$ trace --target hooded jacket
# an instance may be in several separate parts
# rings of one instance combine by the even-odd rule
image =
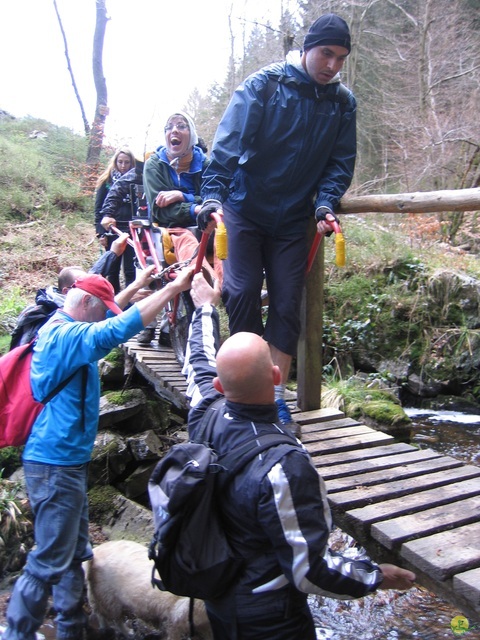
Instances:
[[[132,219],[136,205],[136,195],[135,186],[142,185],[142,174],[139,166],[132,168],[120,177],[111,185],[106,194],[100,209],[96,214],[95,219],[96,231],[98,235],[102,235],[106,233],[105,229],[100,225],[102,218],[108,216],[116,219],[117,227],[120,231],[129,232],[129,223]]]
[[[350,184],[354,170],[356,151],[356,102],[352,93],[348,91],[346,106],[327,98],[339,96],[340,86],[338,75],[328,85],[315,84],[301,65],[299,51],[289,53],[285,62],[272,64],[249,76],[235,92],[219,124],[213,145],[210,162],[204,174],[202,196],[204,200],[214,199],[225,203],[268,233],[284,232],[294,228],[296,232],[305,230],[309,215],[319,206],[327,206],[334,210]],[[279,81],[273,93],[269,89],[269,77],[283,75],[296,81],[296,86]],[[318,93],[319,99],[304,97],[302,89]]]
[[[149,158],[146,163],[143,178],[145,194],[149,205],[152,220],[164,227],[187,227],[196,225],[195,205],[201,204],[200,192],[202,174],[207,164],[207,157],[199,147],[193,146],[193,157],[188,171],[179,173],[170,165],[165,146],[160,146]],[[179,202],[160,208],[154,203],[159,191],[169,191],[171,190],[181,190],[184,195],[184,202]]]

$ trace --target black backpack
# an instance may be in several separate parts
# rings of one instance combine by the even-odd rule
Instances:
[[[30,343],[36,336],[39,330],[53,315],[58,310],[59,306],[45,295],[45,290],[38,290],[36,298],[36,304],[29,305],[22,311],[18,317],[16,325],[11,335],[10,350],[18,346]]]
[[[154,561],[152,584],[177,595],[209,600],[219,597],[231,586],[244,567],[244,559],[235,554],[230,545],[222,523],[222,518],[217,503],[217,495],[249,461],[266,449],[282,444],[298,447],[296,440],[291,436],[280,434],[268,434],[249,440],[242,445],[219,457],[208,444],[216,414],[220,406],[218,399],[208,410],[203,421],[204,426],[197,440],[172,446],[168,453],[157,463],[149,482],[149,493],[154,518],[155,532],[149,548],[149,558]],[[279,452],[279,458],[286,454],[283,447]],[[154,577],[155,568],[160,576],[160,580]]]

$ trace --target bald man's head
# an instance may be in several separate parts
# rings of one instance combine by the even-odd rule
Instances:
[[[65,295],[71,287],[76,279],[87,276],[87,273],[81,267],[77,266],[72,266],[63,268],[58,275],[58,282],[57,286],[59,291]]]
[[[216,361],[218,378],[227,399],[240,403],[255,404],[268,404],[274,402],[274,384],[278,384],[279,372],[278,367],[274,366],[272,360],[268,344],[259,336],[253,333],[239,332],[227,339],[218,352]]]

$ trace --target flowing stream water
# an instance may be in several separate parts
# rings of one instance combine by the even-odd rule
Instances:
[[[340,601],[310,595],[309,601],[315,620],[318,639],[345,640],[433,640],[458,637],[452,630],[452,619],[463,614],[451,605],[425,589],[415,587],[406,592],[381,591],[360,600]],[[480,465],[480,416],[451,411],[430,411],[410,408],[404,409],[412,421],[412,443],[421,448],[428,448],[456,458],[467,464]],[[346,554],[356,556],[359,552],[351,538],[337,531],[332,534],[332,542]],[[480,620],[469,620],[470,629],[461,636],[468,640],[480,640]]]

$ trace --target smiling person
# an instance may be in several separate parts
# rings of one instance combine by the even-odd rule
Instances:
[[[145,164],[143,179],[145,194],[149,205],[152,222],[168,229],[177,261],[188,260],[194,253],[198,245],[198,240],[190,228],[196,227],[198,214],[201,208],[201,201],[200,193],[202,174],[208,163],[207,156],[198,144],[198,137],[193,119],[186,113],[179,111],[172,114],[167,120],[164,128],[165,144],[158,147]],[[213,281],[222,278],[222,267],[219,261],[215,259],[215,271],[205,259],[204,266]],[[149,327],[136,339],[143,344],[148,344],[154,338],[154,327]]]
[[[200,189],[202,173],[208,162],[207,157],[198,144],[198,137],[194,123],[190,116],[183,112],[176,112],[168,118],[164,128],[165,138],[165,145],[159,146],[146,162],[144,173],[144,186],[153,221],[164,227],[184,229],[196,225],[196,217],[201,207]]]
[[[309,221],[314,215],[320,232],[330,231],[325,221],[328,214],[332,215],[352,179],[356,154],[356,103],[353,94],[341,83],[339,74],[351,49],[349,27],[342,18],[334,14],[320,16],[311,26],[305,38],[303,50],[290,52],[285,62],[272,64],[249,76],[235,92],[219,124],[213,144],[210,163],[205,172],[201,193],[205,203],[198,217],[199,226],[208,226],[211,211],[223,209],[229,241],[228,259],[224,263],[223,297],[228,315],[231,334],[243,331],[258,333],[268,342],[273,360],[282,373],[281,380],[274,389],[280,421],[299,435],[299,426],[293,421],[285,401],[285,384],[288,379],[292,357],[296,352],[300,328],[299,312],[308,252],[307,231]],[[262,319],[261,293],[265,271],[269,296],[269,314],[264,328]]]

